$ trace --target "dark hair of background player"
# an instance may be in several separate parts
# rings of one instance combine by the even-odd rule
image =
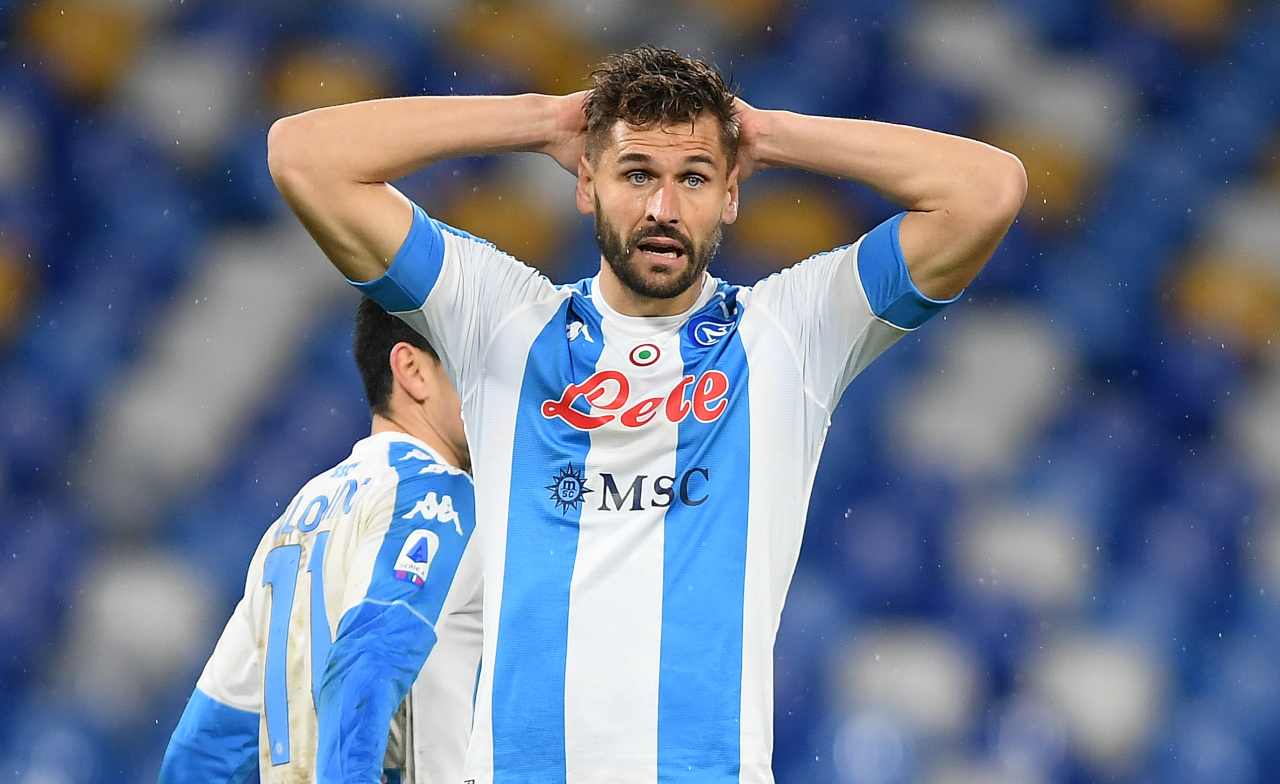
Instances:
[[[393,381],[389,360],[391,350],[397,343],[406,342],[438,359],[437,353],[427,340],[397,317],[386,313],[377,303],[366,297],[361,300],[356,312],[353,342],[353,355],[363,383],[367,400],[373,414],[387,415]]]
[[[607,146],[611,129],[618,119],[640,128],[681,123],[692,123],[703,111],[708,112],[720,122],[722,140],[730,170],[735,162],[740,130],[735,114],[734,104],[736,93],[713,66],[671,50],[646,45],[612,55],[591,72],[592,87],[584,105],[587,122],[587,154],[595,162],[601,150]]]

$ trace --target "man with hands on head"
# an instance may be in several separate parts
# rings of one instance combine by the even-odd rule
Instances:
[[[431,339],[459,393],[476,472],[478,537],[485,579],[484,646],[466,778],[477,782],[769,782],[772,741],[772,644],[799,549],[808,499],[831,412],[854,376],[891,344],[959,296],[999,244],[1025,198],[1026,177],[1016,157],[976,141],[904,126],[754,108],[733,94],[713,67],[669,50],[642,46],[613,56],[592,73],[592,90],[572,94],[384,99],[316,110],[277,121],[269,135],[269,168],[283,195],[333,264],[362,291]],[[576,207],[594,218],[602,258],[598,276],[559,286],[490,244],[431,218],[388,183],[442,158],[518,151],[546,153],[577,177]],[[767,167],[791,167],[863,182],[905,209],[851,244],[814,256],[750,287],[729,285],[706,272],[725,226],[737,218],[740,185],[755,172]]]

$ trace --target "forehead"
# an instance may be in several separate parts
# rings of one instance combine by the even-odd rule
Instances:
[[[606,154],[615,161],[629,154],[642,154],[650,157],[659,163],[677,163],[690,156],[708,156],[718,168],[726,161],[719,122],[712,116],[702,114],[692,123],[676,123],[640,128],[619,119],[610,130],[611,143]]]

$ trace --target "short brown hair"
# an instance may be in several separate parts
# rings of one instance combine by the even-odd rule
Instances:
[[[611,129],[618,120],[640,128],[677,123],[692,123],[703,111],[708,112],[720,122],[722,142],[730,168],[734,166],[739,138],[739,127],[734,106],[736,93],[713,66],[670,49],[646,45],[615,54],[593,69],[591,76],[592,86],[584,105],[587,122],[587,154],[594,161],[607,145]]]

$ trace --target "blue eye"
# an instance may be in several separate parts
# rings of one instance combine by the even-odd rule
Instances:
[[[696,188],[705,183],[705,179],[699,175],[690,175],[686,177],[686,183],[692,187]]]
[[[641,185],[648,181],[648,176],[646,173],[638,171],[634,171],[627,174],[627,178],[632,184]]]

